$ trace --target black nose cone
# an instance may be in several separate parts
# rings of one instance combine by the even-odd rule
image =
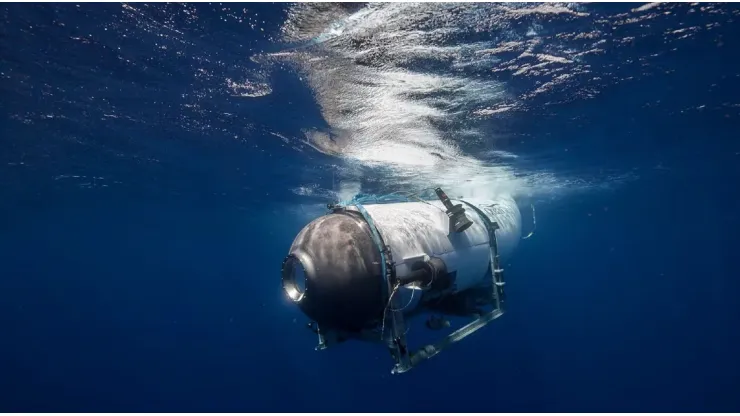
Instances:
[[[356,331],[368,326],[382,317],[383,305],[383,282],[380,254],[372,239],[369,226],[359,214],[349,211],[331,214],[318,218],[306,226],[295,239],[283,264],[282,277],[284,290],[306,315],[323,327],[352,331]]]

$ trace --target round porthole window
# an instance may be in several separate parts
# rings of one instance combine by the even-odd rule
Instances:
[[[303,266],[298,258],[290,254],[284,261],[282,272],[282,282],[283,288],[288,297],[295,302],[300,302],[305,297],[306,285],[306,274]]]

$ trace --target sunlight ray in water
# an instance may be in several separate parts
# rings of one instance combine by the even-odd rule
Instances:
[[[340,156],[348,163],[389,169],[385,182],[389,187],[401,183],[417,186],[442,183],[453,192],[470,196],[483,196],[503,192],[513,194],[560,187],[553,174],[543,173],[523,179],[505,165],[492,165],[464,151],[465,143],[458,139],[458,130],[476,130],[475,120],[469,120],[471,113],[484,114],[498,104],[513,101],[502,82],[476,78],[454,69],[471,64],[480,66],[483,59],[492,67],[500,60],[494,54],[478,53],[494,46],[491,42],[455,42],[452,46],[447,43],[492,17],[505,30],[507,19],[500,6],[486,6],[389,4],[368,6],[356,11],[346,10],[341,7],[301,5],[294,9],[285,27],[286,38],[293,40],[310,40],[310,46],[293,56],[307,75],[326,120],[331,127],[330,132],[310,132],[306,138],[317,150]],[[439,70],[420,69],[418,63],[430,64]],[[552,58],[551,62],[571,62],[563,58]],[[503,31],[502,36],[509,40],[511,35]]]
[[[534,101],[556,91],[567,101],[591,98],[606,86],[622,81],[613,73],[613,64],[595,65],[588,57],[603,54],[606,41],[614,48],[630,40],[610,35],[616,28],[656,18],[669,6],[658,5],[610,16],[575,3],[549,4],[391,4],[364,5],[302,4],[292,7],[282,29],[284,41],[294,48],[274,54],[273,59],[285,59],[296,64],[313,91],[329,128],[325,130],[307,129],[306,140],[315,149],[340,158],[348,165],[384,169],[383,185],[419,187],[433,183],[447,186],[454,193],[484,196],[503,192],[515,195],[559,195],[571,191],[608,188],[635,177],[629,170],[603,175],[574,175],[544,167],[524,168],[513,163],[519,155],[503,151],[489,124],[518,112],[527,112],[539,105]],[[513,87],[514,82],[531,79],[527,88]],[[490,157],[495,154],[508,154],[507,161]],[[489,147],[480,152],[480,144]]]

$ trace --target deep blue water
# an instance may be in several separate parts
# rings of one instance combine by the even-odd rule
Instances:
[[[445,59],[392,51],[405,45],[388,44],[376,62],[359,55],[326,79],[312,61],[336,65],[342,52],[362,50],[367,38],[347,32],[292,62],[265,58],[305,45],[316,34],[293,21],[316,21],[325,26],[356,10],[318,14],[328,21],[288,4],[99,5],[3,4],[0,8],[0,402],[0,411],[738,411],[740,407],[740,268],[737,264],[740,200],[740,57],[740,9],[733,5],[681,6],[636,10],[641,4],[583,5],[573,14],[498,14],[499,29],[490,28],[488,11],[434,11],[417,29],[430,34],[435,25],[479,28],[436,40],[439,47],[491,47],[524,37],[529,53],[461,66],[455,64],[488,52],[461,48]],[[368,130],[354,131],[332,93],[354,87],[354,76],[369,67],[445,76],[454,72],[456,78],[506,90],[506,97],[471,100],[464,89],[424,91],[437,98],[462,94],[466,104],[433,104],[446,112],[427,127],[425,115],[392,131],[435,133],[484,166],[506,166],[500,177],[519,192],[526,230],[530,202],[538,209],[536,235],[522,242],[507,267],[508,311],[500,320],[406,375],[391,376],[388,352],[367,345],[347,344],[335,350],[314,352],[315,338],[302,327],[305,321],[280,291],[279,266],[296,233],[332,199],[340,180],[361,184],[363,191],[382,193],[423,184],[426,171],[414,176],[349,147],[335,152],[306,131],[330,131],[341,141],[356,143],[394,120],[377,120]],[[578,57],[573,34],[593,32],[598,51]],[[383,117],[374,91],[356,99]],[[565,72],[572,75],[543,93],[532,92]],[[535,54],[550,72],[521,62]],[[519,156],[514,159],[485,156],[491,149]],[[406,33],[390,23],[376,33]],[[388,147],[397,138],[379,137],[373,142]],[[477,139],[458,139],[458,132],[472,130]],[[355,49],[344,48],[342,36],[350,36]],[[286,41],[286,26],[300,33]],[[406,111],[397,101],[390,113]],[[417,142],[422,154],[433,150]]]

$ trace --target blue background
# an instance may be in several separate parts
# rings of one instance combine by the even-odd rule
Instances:
[[[94,24],[117,19],[121,5],[5,5],[1,5],[0,91],[0,411],[738,411],[740,407],[740,269],[737,264],[740,162],[739,109],[720,105],[740,98],[739,24],[722,27],[723,47],[700,35],[659,61],[670,73],[604,89],[596,98],[563,104],[555,113],[519,116],[510,126],[533,140],[509,143],[507,151],[542,154],[565,146],[571,151],[547,162],[566,171],[585,166],[634,169],[640,178],[613,189],[568,195],[539,205],[536,236],[523,242],[507,267],[509,310],[504,317],[456,347],[403,376],[391,376],[388,352],[364,345],[347,345],[321,353],[312,351],[316,341],[280,290],[279,266],[293,238],[325,201],[294,195],[289,189],[312,181],[331,189],[331,178],[321,175],[321,165],[334,159],[317,152],[291,152],[265,133],[277,129],[299,135],[302,128],[324,124],[308,87],[287,67],[271,74],[272,95],[238,103],[216,93],[208,103],[213,112],[226,110],[258,126],[242,141],[228,140],[241,127],[229,120],[206,120],[224,129],[184,129],[175,104],[192,85],[179,74],[179,62],[155,59],[147,69],[123,67],[107,54],[123,40]],[[245,33],[221,22],[216,6],[200,5],[203,20],[187,33],[227,63],[224,73],[252,65],[241,48],[271,48],[267,35]],[[265,17],[265,33],[274,33],[284,18],[286,6],[249,5]],[[139,122],[101,117],[101,99]],[[145,61],[155,53],[132,43],[130,57]],[[87,34],[96,41],[83,47],[68,38]],[[65,89],[45,95],[44,84]],[[678,110],[700,105],[706,110],[682,113]],[[156,18],[165,10],[147,9]]]

